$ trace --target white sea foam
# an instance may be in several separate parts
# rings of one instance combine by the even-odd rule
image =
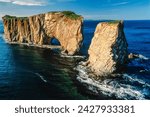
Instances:
[[[142,73],[145,72],[150,72],[150,70],[146,69],[138,71]]]
[[[139,91],[136,87],[129,84],[123,83],[121,83],[117,80],[119,79],[106,79],[108,78],[101,80],[97,81],[92,78],[91,79],[89,75],[88,75],[86,67],[81,65],[78,65],[76,68],[76,70],[80,73],[77,76],[77,80],[84,84],[86,84],[87,88],[95,93],[101,93],[108,96],[114,96],[119,99],[145,99],[145,97],[144,93],[140,90]],[[139,81],[137,80],[139,79],[134,79],[130,76],[126,74],[124,74],[123,77],[127,79],[127,78],[131,81],[138,81],[139,83],[143,85],[145,85],[145,82],[143,81]]]
[[[38,73],[34,73],[39,77],[40,77],[40,78],[43,82],[47,83],[47,79],[46,81],[43,76]]]
[[[150,89],[150,85],[143,80],[142,80],[136,77],[138,76],[134,75],[123,74],[123,78],[131,82],[137,82],[142,85],[145,86],[149,87]]]
[[[149,58],[144,56],[144,55],[139,54],[138,57],[145,60],[148,60]]]
[[[85,57],[86,56],[75,55],[73,56],[69,55],[61,54],[61,57],[68,58],[80,58],[84,59]]]

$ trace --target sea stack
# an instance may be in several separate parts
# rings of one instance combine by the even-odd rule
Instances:
[[[61,12],[51,12],[43,14],[36,15],[28,17],[19,17],[11,16],[7,15],[2,18],[3,19],[4,27],[5,38],[6,38],[8,42],[16,42],[21,44],[22,43],[26,43],[34,45],[47,45],[51,44],[51,40],[55,38],[56,39],[59,41],[61,46],[63,50],[63,52],[67,53],[69,55],[73,55],[79,51],[82,43],[83,38],[82,35],[82,30],[83,18],[79,15],[75,14],[74,12],[68,11],[63,11]]]
[[[123,29],[124,27],[123,22],[121,21],[113,21],[111,22],[106,22],[100,23],[97,25],[95,33],[88,51],[89,57],[87,62],[88,64],[88,66],[95,75],[100,76],[106,76],[110,75],[114,72],[121,69],[125,64],[127,62],[128,56],[127,48],[128,46]]]

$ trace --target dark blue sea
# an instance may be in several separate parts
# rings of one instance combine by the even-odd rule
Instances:
[[[84,81],[80,79],[83,75],[74,69],[81,60],[81,58],[75,57],[63,57],[60,55],[58,50],[43,49],[35,47],[29,47],[22,45],[11,45],[7,44],[4,40],[4,33],[2,21],[0,21],[0,99],[37,99],[53,100],[51,99],[60,100],[65,100],[72,99],[70,100],[79,99],[117,99],[150,99],[150,36],[150,21],[141,21],[124,21],[124,29],[127,40],[129,45],[128,49],[129,53],[134,53],[139,54],[139,58],[135,59],[129,63],[126,70],[119,77],[102,79],[101,81],[97,82],[90,80],[86,80]],[[96,26],[100,21],[84,21],[84,39],[83,46],[81,49],[81,55],[87,56],[87,51],[94,33]],[[80,71],[85,72],[81,68]]]

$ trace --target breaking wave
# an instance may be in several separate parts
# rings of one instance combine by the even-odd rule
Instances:
[[[94,80],[96,76],[94,76],[90,75],[89,71],[88,71],[87,67],[82,64],[84,62],[81,62],[75,69],[78,71],[77,80],[85,86],[91,91],[99,95],[100,94],[110,97],[114,97],[117,99],[126,99],[124,100],[131,99],[141,100],[146,99],[150,99],[150,84],[143,79],[144,80],[137,78],[139,77],[138,75],[125,73],[121,74],[117,74],[111,77],[104,78],[100,78],[98,81]],[[143,59],[149,59],[147,58],[146,58],[141,55],[140,58]]]
[[[69,55],[63,54],[59,55],[64,58],[78,58],[85,59],[86,57],[85,56],[77,55],[72,56],[71,54],[71,56]]]
[[[140,54],[138,56],[140,59],[149,60],[149,58],[144,56]]]

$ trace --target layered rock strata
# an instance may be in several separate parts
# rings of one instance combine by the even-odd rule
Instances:
[[[93,72],[97,75],[100,76],[106,76],[111,74],[117,70],[121,69],[122,66],[127,62],[128,56],[127,48],[128,46],[123,29],[123,22],[119,21],[116,21],[112,22],[106,22],[100,23],[97,25],[95,33],[88,51],[89,57],[87,62],[88,64],[88,66],[91,70]]]
[[[72,55],[79,51],[82,41],[82,28],[83,18],[80,16],[75,14],[75,13],[69,11],[65,11],[63,12],[51,12],[43,14],[36,15],[28,17],[21,17],[9,16],[7,15],[3,17],[4,28],[5,38],[10,42],[26,43],[30,44],[43,45],[47,45],[51,44],[52,39],[57,39],[62,47],[63,51],[70,55]]]

